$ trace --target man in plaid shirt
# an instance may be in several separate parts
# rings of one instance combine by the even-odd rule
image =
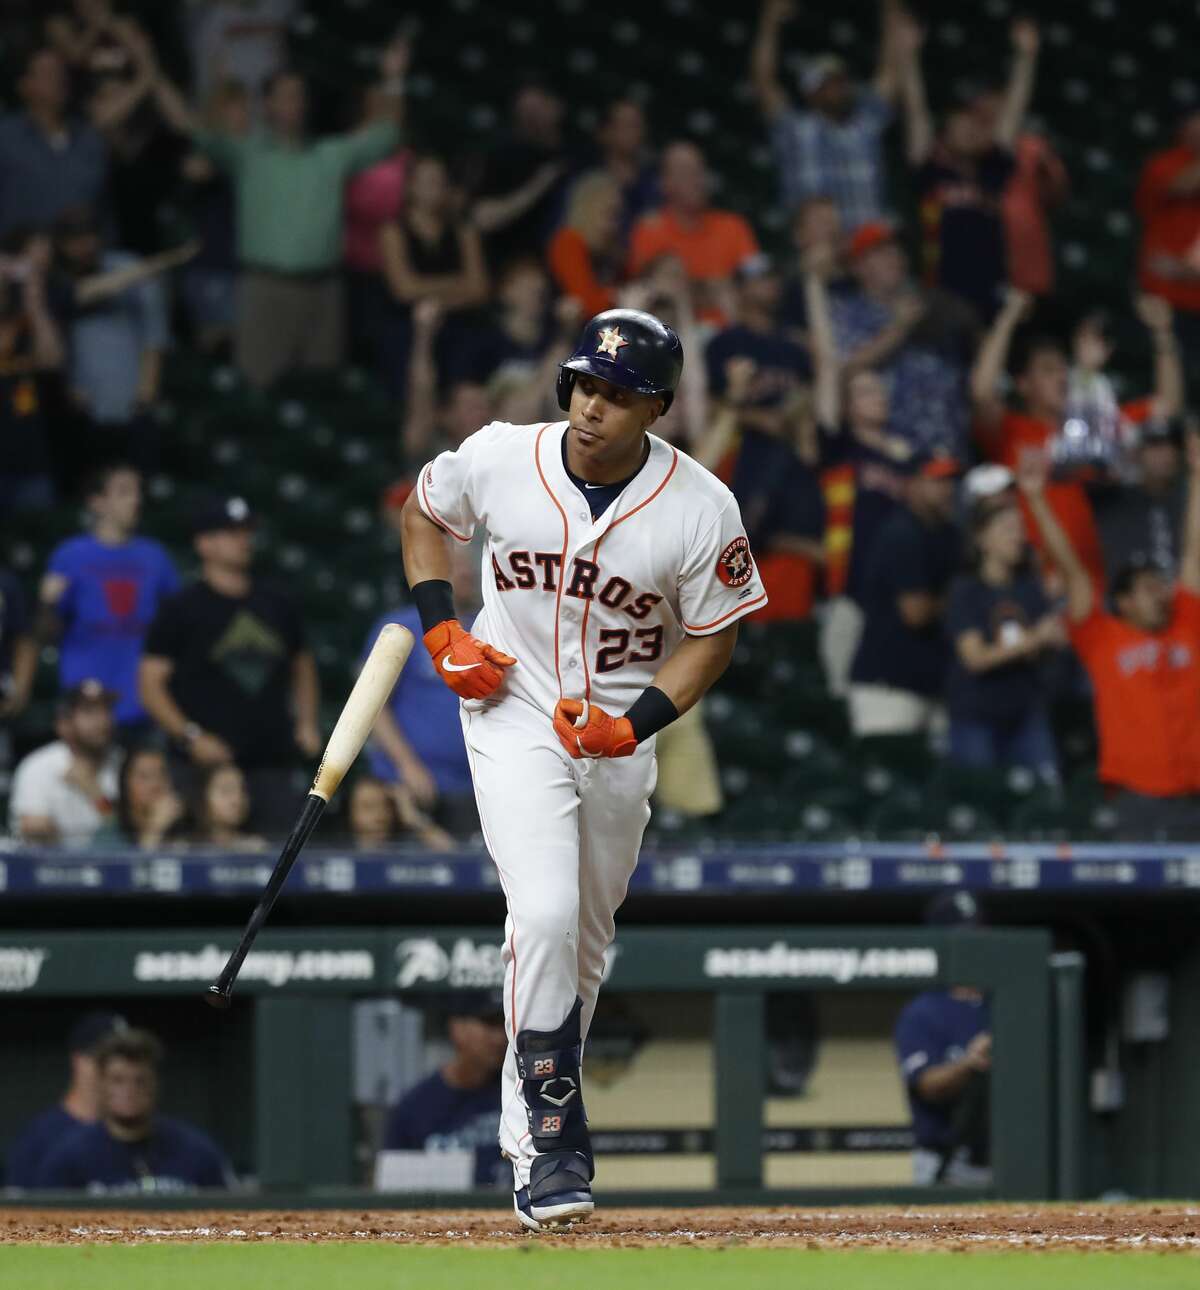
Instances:
[[[850,233],[866,222],[879,220],[885,213],[882,137],[892,118],[894,102],[898,96],[907,29],[912,25],[902,11],[899,0],[883,0],[878,69],[871,85],[855,86],[842,60],[834,54],[823,54],[805,61],[799,79],[806,106],[794,107],[777,77],[779,31],[795,10],[792,0],[764,0],[751,66],[753,87],[767,122],[779,166],[784,200],[791,209],[807,198],[826,195],[836,203],[844,229]]]

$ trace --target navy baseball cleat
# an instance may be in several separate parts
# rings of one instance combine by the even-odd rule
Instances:
[[[566,1150],[539,1155],[532,1163],[529,1186],[514,1189],[514,1210],[519,1221],[528,1229],[536,1231],[565,1227],[589,1219],[594,1209],[590,1183],[593,1172],[591,1162],[582,1151]]]

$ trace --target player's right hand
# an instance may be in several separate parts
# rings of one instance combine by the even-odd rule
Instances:
[[[482,699],[492,694],[501,684],[504,670],[516,663],[515,658],[470,635],[457,619],[448,619],[426,632],[423,640],[443,681],[462,698]]]

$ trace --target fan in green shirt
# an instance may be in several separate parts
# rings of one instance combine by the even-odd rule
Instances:
[[[154,89],[161,111],[176,129],[191,135],[197,146],[231,174],[236,192],[238,255],[243,266],[278,274],[308,275],[329,272],[341,262],[343,187],[348,176],[388,156],[399,145],[404,78],[410,56],[407,41],[397,40],[384,53],[381,61],[382,87],[377,115],[353,132],[313,139],[306,135],[307,87],[302,77],[292,69],[278,72],[267,84],[264,103],[267,129],[247,136],[234,136],[203,128],[177,88],[160,74]]]

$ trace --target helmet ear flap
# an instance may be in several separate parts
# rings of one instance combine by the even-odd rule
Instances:
[[[564,366],[559,369],[556,384],[556,390],[558,405],[564,411],[569,411],[572,392],[575,381],[575,373]]]

